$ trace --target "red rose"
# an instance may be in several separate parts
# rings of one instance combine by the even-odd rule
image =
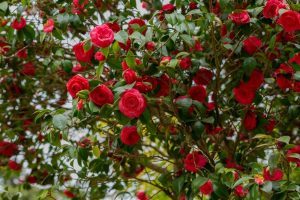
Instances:
[[[195,151],[193,152],[188,154],[184,160],[184,165],[186,170],[190,172],[196,172],[201,169],[206,165],[207,161],[206,157],[199,153],[200,152]]]
[[[298,30],[300,30],[300,14],[298,12],[290,10],[284,12],[279,18],[277,22],[277,23],[281,25],[286,32],[292,32]]]
[[[130,90],[126,90],[121,96],[121,100],[119,102],[119,108],[121,112],[122,113],[126,116],[130,118],[137,118],[143,113],[146,108],[147,105],[145,97],[137,90],[135,89],[128,89]]]
[[[73,65],[72,71],[73,73],[77,73],[82,72],[86,70],[86,67],[81,65],[79,62],[78,65],[77,63],[74,67]]]
[[[137,80],[137,76],[135,71],[131,69],[127,69],[123,74],[124,79],[127,84],[130,84],[136,81]]]
[[[250,78],[247,84],[252,90],[257,90],[261,85],[264,81],[264,76],[262,71],[258,69],[254,69],[256,70],[253,70],[250,76]]]
[[[21,59],[26,59],[28,57],[27,50],[25,49],[19,49],[21,50],[17,51],[16,56]]]
[[[243,10],[245,11],[240,12],[236,12],[229,15],[228,18],[234,22],[234,23],[238,25],[242,25],[250,23],[250,17],[247,11]]]
[[[35,74],[35,69],[34,65],[30,62],[29,62],[25,64],[24,64],[22,69],[21,72],[23,75],[32,76],[36,75]]]
[[[266,18],[273,18],[279,15],[279,9],[284,8],[286,8],[286,4],[283,3],[282,0],[268,0],[266,4],[263,9],[263,16]]]
[[[300,65],[300,53],[299,52],[297,53],[290,59],[289,60],[288,62],[291,63],[297,63],[295,64]]]
[[[159,90],[156,95],[156,97],[164,96],[168,96],[170,93],[171,80],[170,79],[168,75],[167,74],[163,74],[163,76],[162,74],[158,80]]]
[[[105,55],[101,52],[96,52],[95,56],[94,56],[96,60],[101,61],[99,62],[106,60],[106,59]]]
[[[211,180],[209,179],[208,181],[203,184],[203,185],[199,187],[199,191],[203,194],[206,195],[210,195],[213,191],[213,185]]]
[[[46,23],[44,24],[43,31],[47,33],[52,32],[54,28],[54,20],[52,19],[48,19]]]
[[[249,37],[243,41],[243,49],[250,55],[252,55],[259,50],[262,46],[262,41],[258,38],[255,36],[251,36]]]
[[[239,185],[237,186],[236,186],[234,191],[237,196],[242,198],[246,196],[249,191],[242,186],[243,185]]]
[[[147,194],[143,191],[138,191],[136,194],[137,200],[148,200]]]
[[[191,59],[188,57],[184,57],[186,58],[182,58],[179,63],[180,68],[184,70],[185,70],[189,69],[192,65]]]
[[[200,68],[196,73],[194,77],[193,76],[193,80],[196,84],[201,85],[207,85],[211,82],[213,75],[213,73],[209,70],[205,68]]]
[[[278,181],[282,180],[284,174],[282,170],[278,168],[274,169],[272,173],[270,173],[269,168],[264,168],[263,172],[263,176],[266,181]]]
[[[83,77],[79,75],[76,75],[73,77],[68,81],[66,86],[68,91],[73,98],[75,98],[77,93],[82,90],[88,90],[89,88],[89,84],[88,80]]]
[[[245,116],[243,123],[244,126],[246,130],[250,131],[256,128],[257,122],[257,117],[255,113],[251,111],[248,111]]]
[[[155,49],[156,44],[152,41],[148,42],[147,42],[145,46],[145,48],[149,51],[154,51]]]
[[[9,170],[10,169],[14,171],[20,171],[22,168],[22,166],[16,162],[12,160],[9,160],[8,163]]]
[[[126,43],[126,44],[119,42],[118,43],[120,47],[121,48],[126,51],[128,51],[131,47],[131,41],[129,38]]]
[[[90,35],[92,43],[96,46],[101,48],[105,48],[109,46],[113,43],[114,39],[114,33],[112,29],[110,29],[108,25],[104,24],[99,26],[98,26],[91,30]]]
[[[16,19],[12,22],[11,27],[16,30],[20,30],[24,28],[26,25],[26,20],[22,17],[21,17],[19,22],[18,19]]]
[[[282,75],[278,75],[276,79],[276,82],[278,86],[281,90],[285,90],[291,88],[292,88],[292,81],[288,79]]]
[[[131,34],[136,30],[135,27],[137,24],[139,27],[138,31],[139,30],[142,29],[142,34],[145,34],[147,30],[146,23],[144,22],[145,21],[139,18],[134,18],[136,19],[132,19],[128,24],[128,33]],[[133,25],[135,26],[132,26]]]
[[[287,156],[286,154],[288,162],[295,162],[299,168],[300,164],[300,159],[295,157],[289,156],[292,154],[299,154],[300,156],[300,146],[296,146],[292,148],[287,151]]]
[[[256,95],[254,90],[252,90],[250,85],[242,82],[241,81],[240,85],[234,88],[233,91],[235,98],[236,101],[241,104],[246,105],[251,104],[253,101]]]
[[[140,139],[140,137],[137,131],[137,127],[135,126],[127,126],[123,128],[120,134],[120,138],[123,144],[128,145],[134,145],[138,143]]]
[[[114,96],[112,92],[107,86],[103,85],[99,85],[94,89],[93,90],[89,95],[89,99],[95,104],[99,106],[102,106],[106,104],[112,104],[114,101]]]
[[[94,51],[94,47],[92,47],[87,51],[84,50],[83,45],[84,47],[84,42],[81,42],[73,46],[73,51],[75,54],[76,59],[80,62],[90,62],[92,57],[93,57]]]
[[[169,3],[170,4],[166,4],[162,6],[162,10],[167,13],[169,13],[173,12],[176,8],[173,4]]]
[[[64,189],[64,193],[67,198],[74,198],[75,196],[72,192],[66,189],[65,191]]]
[[[206,90],[202,85],[198,85],[196,86],[192,86],[189,90],[188,92],[190,97],[194,100],[196,100],[200,102],[204,102],[207,94],[206,95]]]
[[[106,22],[108,23],[104,23],[108,26],[109,26],[110,29],[114,31],[113,32],[117,33],[117,31],[118,33],[121,29],[118,23],[116,22]]]

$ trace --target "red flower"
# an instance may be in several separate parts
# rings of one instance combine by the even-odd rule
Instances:
[[[159,90],[156,95],[156,97],[164,96],[168,96],[170,93],[170,88],[171,84],[170,80],[171,81],[168,75],[167,74],[163,74],[163,76],[162,74],[158,80]]]
[[[221,27],[220,33],[221,37],[223,37],[227,35],[227,28],[225,24],[224,23]]]
[[[233,91],[236,101],[241,104],[246,105],[251,104],[253,101],[255,97],[255,91],[250,88],[252,87],[248,84],[241,82],[240,85],[233,89]]]
[[[249,37],[243,41],[243,47],[246,52],[250,55],[252,55],[256,52],[262,47],[262,41],[258,38],[255,36],[251,36]]]
[[[21,72],[23,75],[32,76],[36,75],[35,74],[35,69],[34,65],[30,62],[29,62],[25,64],[24,64],[22,69]]]
[[[203,47],[202,49],[201,42],[199,40],[195,40],[194,49],[196,51],[203,51]]]
[[[67,198],[74,198],[75,196],[72,192],[66,189],[65,191],[64,189],[64,193]]]
[[[185,70],[189,69],[192,65],[191,59],[188,57],[184,57],[186,58],[182,58],[179,63],[180,68],[184,70]]]
[[[300,14],[298,12],[290,10],[284,12],[279,18],[277,22],[277,23],[281,25],[286,32],[292,32],[298,30],[300,30]]]
[[[293,41],[297,38],[296,37],[292,32],[285,32],[284,30],[282,31],[276,35],[276,42],[288,42]]]
[[[128,33],[131,34],[136,30],[136,26],[135,28],[136,25],[140,27],[139,28],[138,30],[142,29],[140,30],[142,30],[142,34],[145,34],[147,30],[146,24],[145,21],[139,18],[134,18],[136,19],[132,19],[128,24]]]
[[[122,113],[126,116],[130,118],[137,118],[143,113],[147,106],[146,100],[145,98],[138,90],[134,89],[128,89],[130,90],[126,90],[121,96],[121,100],[119,102],[119,108],[121,112]]]
[[[137,76],[135,71],[131,69],[126,69],[128,70],[124,71],[123,75],[124,79],[127,84],[130,84],[136,81],[137,80]]]
[[[193,80],[196,84],[201,85],[207,85],[211,82],[213,75],[213,73],[209,70],[205,68],[200,68],[197,72],[193,78]]]
[[[245,116],[243,123],[244,126],[246,130],[250,131],[256,128],[257,122],[257,117],[255,113],[251,111],[248,111]]]
[[[73,5],[75,9],[83,10],[86,4],[88,4],[89,0],[73,0]]]
[[[189,9],[192,10],[197,9],[197,3],[195,2],[190,2],[189,5]]]
[[[165,56],[161,58],[160,66],[161,65],[165,65],[170,62],[172,58],[169,56]]]
[[[278,75],[276,79],[276,82],[278,86],[281,90],[285,90],[291,88],[292,88],[292,81],[288,79],[282,75]]]
[[[173,12],[176,8],[173,4],[169,3],[170,4],[166,4],[162,6],[162,10],[167,13],[169,13]]]
[[[113,32],[117,33],[117,31],[118,33],[121,29],[118,23],[116,22],[106,22],[108,23],[104,23],[108,26],[109,26],[110,29],[114,31]]]
[[[112,104],[114,101],[114,96],[112,92],[107,86],[103,85],[99,85],[94,89],[93,90],[89,95],[90,100],[95,104],[99,106],[102,106],[106,104]]]
[[[295,81],[293,85],[293,90],[298,93],[300,92],[300,81]]]
[[[82,72],[86,70],[86,67],[81,65],[79,62],[78,65],[77,63],[74,67],[73,65],[72,72],[75,73]]]
[[[206,90],[202,85],[198,85],[196,86],[192,86],[189,90],[188,92],[190,97],[194,100],[196,100],[200,102],[204,102],[207,94],[206,95]]]
[[[193,152],[188,154],[184,160],[184,165],[186,170],[190,172],[196,172],[201,169],[206,165],[207,161],[206,157],[199,153],[200,152],[195,151]]]
[[[12,22],[11,27],[16,30],[20,30],[24,28],[26,25],[26,20],[22,17],[21,17],[19,22],[18,19],[16,19]]]
[[[0,55],[5,55],[9,50],[9,48],[8,44],[0,40]]]
[[[299,154],[300,156],[300,146],[296,146],[292,148],[287,151],[287,156],[286,154],[288,162],[295,162],[299,168],[300,164],[300,159],[298,158],[292,157],[291,154]]]
[[[262,71],[258,69],[254,69],[256,70],[253,70],[250,76],[250,78],[247,84],[252,90],[257,90],[261,85],[264,81],[264,76]]]
[[[16,56],[21,59],[26,59],[28,57],[27,50],[25,49],[19,49],[21,50],[17,51]]]
[[[292,67],[286,64],[281,64],[276,70],[274,73],[275,77],[276,76],[280,74],[283,74],[290,75],[294,74],[295,71],[294,70]]]
[[[84,50],[83,45],[84,47],[84,42],[81,42],[73,46],[73,51],[75,54],[76,59],[80,62],[90,62],[92,57],[93,57],[94,51],[94,47],[92,47],[87,51]]]
[[[235,169],[242,171],[243,169],[243,167],[230,159],[229,157],[227,160],[226,158],[226,168],[230,168]]]
[[[47,33],[52,32],[54,28],[54,20],[50,18],[50,20],[49,18],[45,24],[44,23],[43,31]]]
[[[234,23],[238,25],[242,25],[250,23],[250,17],[247,11],[244,10],[240,12],[235,12],[229,15],[228,18],[234,22]]]
[[[288,62],[291,63],[297,63],[295,64],[300,65],[300,53],[299,52],[297,53],[290,59],[289,60]]]
[[[113,31],[108,25],[104,24],[103,25],[97,26],[93,29],[92,29],[90,33],[91,41],[94,45],[101,48],[105,48],[109,46],[113,43],[114,39],[114,33]]]
[[[137,131],[137,127],[135,126],[127,126],[123,128],[120,135],[120,138],[123,144],[128,145],[134,145],[138,143],[140,139],[140,137]]]
[[[138,191],[136,194],[137,200],[148,200],[147,194],[143,191]]]
[[[68,81],[66,86],[68,91],[73,98],[75,98],[77,93],[82,90],[88,90],[89,88],[89,84],[88,80],[83,77],[79,75],[76,75],[73,77]]]
[[[147,42],[145,46],[145,48],[149,51],[154,51],[155,49],[156,44],[152,41],[148,42]]]
[[[135,83],[134,88],[138,90],[138,91],[142,93],[146,93],[154,90],[155,89],[156,89],[158,82],[156,78],[150,76],[144,75],[146,76],[140,77],[138,78],[136,84]]]
[[[277,123],[278,122],[274,119],[270,119],[266,125],[265,126],[265,130],[268,132],[272,132]]]
[[[121,48],[126,51],[128,51],[130,49],[131,45],[131,41],[129,38],[126,43],[126,44],[119,42],[118,43],[120,47]]]
[[[242,198],[246,196],[249,191],[242,186],[243,185],[239,185],[235,187],[235,191],[234,191],[237,196]]]
[[[33,184],[37,182],[37,180],[36,176],[32,175],[28,176],[27,179],[28,183]]]
[[[266,181],[278,181],[282,180],[284,174],[282,170],[278,168],[274,169],[272,173],[270,173],[269,168],[264,168],[263,172],[263,176]]]
[[[78,102],[77,107],[76,106],[77,110],[82,110],[84,105],[84,102],[81,98]]]
[[[22,166],[16,162],[12,160],[9,160],[8,163],[9,170],[10,169],[14,171],[20,171],[22,168]]]
[[[208,181],[203,184],[203,185],[199,187],[199,191],[203,194],[206,195],[210,195],[213,191],[213,185],[211,180],[209,179]]]
[[[148,9],[148,3],[143,1],[142,3],[141,1],[141,7],[144,9]]]
[[[106,59],[105,55],[101,52],[96,52],[95,56],[94,56],[96,60],[101,61],[99,62],[106,60]]]
[[[263,9],[263,16],[266,18],[273,18],[279,15],[279,9],[286,8],[286,4],[284,4],[282,0],[268,0],[266,4]]]

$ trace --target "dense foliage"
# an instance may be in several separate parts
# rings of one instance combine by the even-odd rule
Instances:
[[[43,0],[35,1],[23,0],[19,1],[1,1],[0,6],[0,132],[0,183],[1,199],[59,199],[63,198],[82,199],[205,199],[273,199],[300,199],[300,143],[299,138],[300,116],[300,5],[298,1],[272,0],[265,1],[259,0],[191,0],[163,2],[158,0],[143,1],[79,0]]]

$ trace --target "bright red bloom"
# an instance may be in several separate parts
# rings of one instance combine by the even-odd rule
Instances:
[[[37,182],[37,180],[36,176],[32,175],[28,176],[27,179],[28,183],[33,184]]]
[[[196,84],[201,85],[208,85],[211,81],[213,77],[213,73],[209,70],[205,68],[200,68],[197,72],[193,78],[193,80]]]
[[[288,42],[293,41],[297,38],[296,37],[292,32],[285,32],[284,30],[282,31],[276,35],[276,42]]]
[[[12,160],[9,160],[8,163],[9,170],[10,169],[14,171],[20,171],[22,169],[22,165],[21,165],[16,162]]]
[[[123,144],[128,145],[133,145],[137,144],[140,140],[140,137],[137,131],[137,127],[135,126],[127,126],[123,128],[120,135],[120,138]]]
[[[248,111],[245,116],[244,121],[243,119],[243,124],[246,130],[250,131],[255,129],[257,124],[257,117],[255,113],[251,111]]]
[[[167,13],[169,13],[173,12],[176,8],[173,4],[169,3],[170,4],[166,4],[162,6],[162,10]]]
[[[300,165],[300,159],[298,158],[292,157],[291,154],[299,154],[300,156],[300,146],[296,146],[288,150],[286,155],[287,157],[288,162],[295,162],[299,168]]]
[[[279,14],[279,9],[286,8],[286,4],[281,0],[268,0],[266,4],[263,9],[263,16],[266,18],[273,18],[278,16]]]
[[[118,43],[120,47],[121,48],[126,51],[128,51],[131,47],[131,41],[129,38],[126,43],[126,44],[119,42]]]
[[[196,86],[192,86],[189,90],[188,92],[190,97],[194,100],[196,100],[200,102],[204,102],[206,98],[207,95],[206,90],[202,85],[198,85]]]
[[[233,90],[234,95],[237,102],[244,105],[247,105],[252,103],[255,97],[256,93],[254,90],[252,90],[250,85],[245,83],[241,82],[239,86],[235,87]]]
[[[196,51],[203,51],[203,47],[201,46],[201,42],[199,40],[195,40],[194,49]]]
[[[113,31],[108,25],[104,24],[103,25],[97,26],[93,29],[92,29],[90,33],[91,41],[94,45],[101,48],[105,48],[110,46],[113,43],[114,39],[114,33]]]
[[[163,76],[162,74],[158,80],[159,90],[156,95],[158,97],[163,96],[167,96],[171,93],[170,92],[171,81],[168,75],[167,74],[163,74]]]
[[[78,65],[77,63],[74,67],[73,65],[72,71],[73,73],[77,73],[82,72],[86,70],[86,67],[81,65],[79,62]]]
[[[262,41],[258,38],[255,36],[251,36],[249,37],[243,41],[243,47],[246,52],[250,55],[252,55],[259,50],[262,46]]]
[[[247,84],[248,84],[248,85],[252,90],[256,90],[263,84],[264,80],[264,76],[262,71],[258,69],[254,69],[256,70],[253,70],[250,76],[250,78]]]
[[[86,5],[88,4],[89,0],[73,0],[73,5],[75,9],[83,10]]]
[[[278,75],[276,79],[276,82],[278,86],[281,90],[285,90],[291,88],[292,88],[292,81],[288,79],[282,75]]]
[[[267,166],[267,168],[264,168],[263,172],[263,176],[266,181],[278,181],[282,180],[282,179],[284,175],[283,171],[281,169],[277,168],[273,170],[274,171],[270,173],[269,169],[270,170]]]
[[[199,187],[199,191],[203,194],[206,195],[210,195],[213,191],[213,185],[211,180],[209,179],[208,181],[203,184],[203,185]]]
[[[298,93],[300,92],[300,81],[295,81],[293,84],[293,90]]]
[[[21,59],[26,59],[28,57],[27,50],[25,49],[19,49],[21,50],[17,51],[16,56]]]
[[[192,10],[197,9],[197,3],[195,2],[190,2],[189,5],[189,9]]]
[[[106,104],[112,104],[114,101],[114,96],[111,90],[105,85],[100,85],[93,89],[93,90],[89,95],[89,99],[95,104],[99,106],[102,106]]]
[[[277,123],[278,122],[274,119],[270,119],[266,125],[265,126],[265,130],[268,132],[272,132],[275,127]]]
[[[95,56],[94,54],[95,59],[101,62],[102,61],[106,60],[106,58],[103,53],[98,51],[99,52],[96,52]]]
[[[156,44],[152,41],[148,42],[147,42],[145,46],[145,48],[149,51],[154,51],[155,49]]]
[[[9,50],[10,49],[7,43],[0,40],[0,55],[5,55]]]
[[[184,165],[186,170],[190,172],[196,172],[201,169],[206,165],[207,161],[206,157],[199,153],[200,152],[195,151],[193,152],[188,154],[184,160]]]
[[[237,196],[242,198],[246,196],[249,191],[247,190],[249,189],[245,189],[242,185],[239,185],[235,187],[235,191],[234,191]]]
[[[179,63],[179,65],[182,70],[186,70],[190,68],[192,65],[191,59],[188,57],[184,57],[186,58],[182,58]]]
[[[11,27],[16,30],[20,30],[24,28],[26,25],[26,20],[22,17],[21,16],[20,21],[17,19],[16,19],[12,22]]]
[[[110,29],[114,31],[113,32],[117,33],[117,31],[118,33],[121,29],[118,23],[116,22],[106,22],[108,23],[104,23],[108,26],[109,26]]]
[[[296,53],[292,58],[290,58],[288,62],[291,63],[297,63],[295,64],[300,65],[300,52]]]
[[[277,23],[281,25],[286,32],[292,32],[298,30],[300,30],[300,14],[298,12],[291,10],[287,10],[289,11],[284,12],[279,18],[277,22]]]
[[[126,90],[121,96],[121,100],[119,102],[119,108],[121,113],[130,118],[138,118],[145,110],[147,106],[146,100],[145,98],[138,90],[134,89],[128,89],[130,90]]]
[[[226,158],[226,168],[230,168],[235,169],[242,171],[243,170],[243,166],[240,165],[228,158],[227,160]]]
[[[51,17],[50,20],[49,18],[45,24],[44,23],[43,31],[47,33],[52,32],[54,28],[54,21]]]
[[[77,108],[76,106],[77,110],[82,110],[84,105],[84,103],[83,99],[80,99],[77,104]]]
[[[73,77],[68,81],[66,86],[68,91],[73,98],[75,98],[77,93],[82,90],[88,90],[89,88],[89,84],[88,80],[83,77],[79,75],[76,75]]]
[[[245,10],[244,10],[240,12],[235,12],[229,15],[228,18],[234,22],[234,23],[238,25],[242,25],[250,23],[250,18],[249,13]]]
[[[128,69],[124,71],[123,75],[124,79],[127,84],[130,84],[136,81],[137,79],[137,75],[135,71],[131,69]]]
[[[164,65],[170,62],[172,58],[169,56],[165,56],[161,58],[161,60],[160,65]]]
[[[65,191],[64,189],[64,193],[67,198],[74,198],[75,196],[72,192],[66,189]]]
[[[22,69],[21,72],[23,75],[32,76],[36,75],[35,74],[35,69],[34,65],[30,62],[29,62],[25,64],[24,64]]]
[[[134,88],[141,92],[142,93],[146,93],[152,91],[157,88],[158,82],[157,78],[155,78],[150,76],[144,75],[146,76],[140,77],[138,78],[135,85],[134,84]]]
[[[136,19],[132,19],[128,24],[128,33],[131,34],[135,31],[135,28],[133,28],[133,24],[134,26],[138,25],[140,30],[141,28],[142,30],[142,34],[145,34],[147,30],[146,24],[145,21],[139,18],[134,18]]]
[[[147,194],[143,191],[138,191],[136,194],[137,200],[148,200]]]
[[[73,51],[77,60],[80,62],[90,62],[93,56],[94,52],[94,47],[92,47],[87,51],[84,50],[83,45],[84,47],[84,42],[81,42],[77,43],[77,44],[73,46]]]

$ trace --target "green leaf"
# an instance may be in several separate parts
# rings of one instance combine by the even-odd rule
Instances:
[[[165,14],[165,17],[168,23],[172,25],[175,25],[177,22],[176,18],[175,13],[170,13],[172,14]]]
[[[92,113],[96,113],[100,112],[100,107],[99,107],[96,105],[91,101],[89,103],[89,109],[90,109]]]
[[[136,0],[130,0],[130,3],[131,7],[136,8]]]
[[[101,153],[101,152],[98,146],[93,146],[92,149],[93,155],[97,158],[99,158]]]
[[[176,104],[181,107],[188,108],[191,106],[193,101],[191,100],[193,99],[187,98],[184,98],[176,100]]]
[[[52,121],[54,127],[59,129],[61,130],[65,130],[63,129],[67,128],[68,118],[65,114],[56,114],[58,115],[54,115]]]
[[[202,13],[203,12],[199,9],[195,9],[190,11],[185,15],[190,15],[197,14],[201,15]]]
[[[267,193],[271,192],[272,190],[272,182],[271,181],[267,181],[263,184],[265,185],[260,189],[263,191]]]
[[[192,127],[194,132],[198,135],[201,135],[203,132],[205,128],[205,127],[201,121],[196,121],[193,126],[194,127]]]
[[[8,8],[8,4],[5,0],[4,2],[1,2],[0,5],[0,10],[4,12],[6,12],[6,11]]]
[[[274,48],[276,43],[276,36],[278,35],[274,34],[271,38],[269,43],[269,47],[271,51],[275,49]]]
[[[300,71],[297,71],[294,75],[294,79],[298,81],[300,81]]]
[[[80,98],[83,99],[87,99],[89,95],[89,90],[83,90],[79,91],[76,95]]]
[[[107,118],[110,117],[113,111],[114,107],[110,104],[106,104],[102,106],[99,113],[99,116],[103,118]]]
[[[186,52],[181,52],[177,54],[176,57],[177,58],[182,57],[186,57],[190,55],[190,53]]]
[[[61,31],[56,28],[55,28],[52,33],[53,36],[59,40],[63,40],[64,39],[62,35]]]
[[[177,195],[179,195],[181,191],[185,181],[185,177],[184,176],[180,176],[180,177],[175,179],[172,184],[174,190]]]
[[[252,179],[254,179],[250,176],[246,176],[242,177],[236,181],[234,185],[231,187],[232,189],[241,184],[245,182],[247,182]]]
[[[171,68],[175,68],[177,65],[179,61],[177,60],[179,59],[172,59],[166,66]]]
[[[211,116],[211,117],[206,118],[202,119],[202,122],[212,124],[214,123],[214,117]]]
[[[197,178],[192,181],[192,189],[195,193],[196,192],[198,191],[200,186],[202,186],[206,181],[207,183],[208,178],[207,177],[203,177],[199,176]]]
[[[126,31],[122,30],[120,31],[119,32],[115,34],[115,40],[121,43],[126,44],[128,39],[128,33]]]
[[[191,46],[195,45],[193,43],[194,41],[191,36],[186,34],[183,34],[179,36],[190,46]]]
[[[96,75],[97,79],[101,79],[100,78],[103,72],[104,67],[104,63],[102,62],[100,62],[96,70]]]
[[[135,61],[135,56],[132,51],[128,51],[128,52],[125,59],[126,62],[129,67],[130,68],[135,69],[136,64]]]
[[[105,48],[101,48],[101,51],[106,58],[108,58],[109,53],[110,49],[111,48],[107,47]]]
[[[243,70],[249,74],[251,73],[256,66],[257,64],[256,59],[253,57],[249,57],[245,59],[243,63]]]
[[[290,136],[283,136],[279,138],[278,137],[277,141],[282,142],[288,144],[289,144],[290,138]]]
[[[89,50],[93,47],[92,46],[91,40],[87,40],[87,42],[86,40],[83,46],[84,52],[90,51]]]

